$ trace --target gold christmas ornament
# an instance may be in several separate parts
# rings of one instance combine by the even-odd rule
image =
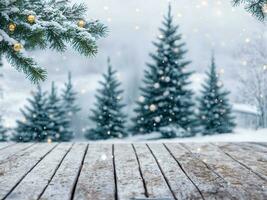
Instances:
[[[77,24],[80,28],[84,28],[84,27],[86,23],[84,20],[79,20],[77,23]]]
[[[34,15],[30,15],[27,17],[27,21],[32,24],[33,23],[35,22],[35,16]]]
[[[47,141],[48,144],[51,144],[52,143],[52,139],[50,138],[48,138]]]
[[[9,24],[8,28],[10,32],[14,32],[16,28],[16,25],[12,23],[10,24]]]
[[[23,48],[22,44],[18,43],[15,43],[13,46],[14,51],[18,52]]]

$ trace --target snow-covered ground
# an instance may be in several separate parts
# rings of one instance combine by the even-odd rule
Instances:
[[[146,142],[184,142],[182,143],[191,142],[267,142],[267,129],[256,130],[244,129],[238,129],[233,133],[223,134],[207,136],[202,136],[200,135],[195,137],[187,138],[162,139],[156,139],[161,137],[160,133],[153,133],[146,135],[141,135],[133,136],[122,139],[115,139],[105,140],[91,141],[89,142],[94,142],[115,143],[119,143]],[[89,141],[87,140],[82,140],[85,141]]]

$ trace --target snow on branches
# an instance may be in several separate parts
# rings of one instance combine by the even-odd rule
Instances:
[[[267,14],[267,0],[233,0],[233,4],[236,6],[242,4],[244,5],[246,10],[250,13],[257,18],[262,21],[266,20]]]
[[[19,71],[23,71],[32,82],[36,83],[46,78],[46,73],[45,69],[38,67],[36,62],[30,57],[27,51],[36,48],[44,49],[48,48],[63,52],[66,50],[67,44],[69,44],[80,53],[86,56],[91,56],[97,54],[97,46],[96,42],[99,38],[104,36],[106,32],[106,28],[101,22],[90,20],[86,20],[85,14],[87,9],[84,4],[72,4],[67,0],[1,0],[0,5],[0,56],[5,55],[11,64]]]

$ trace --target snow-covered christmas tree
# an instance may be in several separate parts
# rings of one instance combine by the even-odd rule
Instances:
[[[174,137],[178,136],[183,137],[194,135],[195,123],[196,123],[193,108],[194,104],[192,100],[192,91],[187,87],[190,83],[189,78],[192,73],[185,68],[191,63],[184,58],[187,52],[185,48],[185,44],[182,40],[182,35],[178,31],[178,26],[174,24],[171,12],[171,6],[169,6],[168,14],[164,17],[163,26],[160,30],[160,34],[158,37],[158,41],[153,43],[156,47],[156,52],[151,54],[150,55],[153,61],[153,64],[148,64],[148,69],[145,70],[144,84],[141,88],[141,95],[137,103],[137,108],[135,109],[136,117],[133,118],[134,126],[131,130],[133,134],[146,134],[155,131],[160,131],[164,137]]]
[[[0,142],[7,141],[7,130],[3,125],[2,121],[2,117],[0,114]]]
[[[53,141],[68,141],[72,139],[73,137],[73,132],[70,127],[70,118],[66,116],[69,114],[66,112],[65,107],[62,106],[62,102],[57,93],[57,90],[54,82],[52,82],[50,95],[49,95],[48,99],[47,112],[49,119],[49,124],[47,127],[47,131],[49,139]]]
[[[203,88],[201,98],[199,99],[200,103],[199,112],[199,119],[202,130],[201,132],[205,135],[208,135],[222,133],[227,133],[232,132],[235,125],[234,121],[234,117],[232,115],[232,111],[230,103],[228,98],[229,92],[223,88],[223,83],[219,80],[219,76],[216,71],[216,66],[214,56],[212,56],[211,62],[210,71],[206,73],[207,77],[206,81],[203,85]]]
[[[49,119],[47,111],[47,95],[44,91],[43,93],[40,86],[38,86],[37,91],[33,93],[33,97],[30,99],[28,99],[29,105],[24,107],[26,108],[25,109],[21,111],[23,115],[23,119],[17,121],[17,128],[15,129],[16,133],[12,139],[15,141],[19,142],[40,141],[44,141],[46,140],[48,135],[47,128],[49,124]]]
[[[30,50],[34,48],[39,48],[43,49],[48,48],[62,52],[66,50],[67,43],[80,53],[86,56],[90,56],[97,53],[97,47],[96,40],[104,36],[106,32],[106,27],[96,20],[88,20],[85,15],[87,8],[84,4],[71,4],[69,0],[52,0],[48,1],[44,0],[0,0],[0,58],[3,54],[8,59],[12,66],[26,74],[29,79],[34,82],[38,82],[45,79],[46,75],[46,69],[39,67],[30,55]]]
[[[97,91],[96,99],[97,101],[93,110],[92,108],[92,114],[89,118],[95,123],[95,127],[88,130],[86,134],[86,138],[94,140],[101,139],[117,138],[121,138],[126,136],[125,128],[126,116],[123,112],[123,107],[125,106],[122,102],[122,95],[123,91],[119,88],[121,84],[116,77],[116,71],[111,68],[110,59],[108,59],[108,69],[106,74],[103,74],[104,81],[100,81],[102,88]]]
[[[77,92],[75,92],[73,86],[71,78],[71,74],[69,71],[68,76],[68,80],[65,84],[64,86],[65,86],[62,92],[62,105],[65,109],[65,111],[70,118],[74,115],[79,111],[80,111],[80,107],[76,104],[76,100]]]

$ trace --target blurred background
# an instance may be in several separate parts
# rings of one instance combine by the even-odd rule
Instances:
[[[132,112],[135,101],[138,97],[138,88],[141,82],[146,64],[150,59],[148,54],[155,49],[151,42],[155,40],[164,15],[167,11],[168,3],[172,4],[172,13],[176,22],[179,26],[188,50],[187,59],[192,61],[190,68],[196,72],[192,77],[193,85],[196,93],[202,81],[204,73],[210,64],[211,51],[214,51],[219,72],[226,88],[231,91],[231,101],[236,108],[253,113],[257,112],[252,102],[246,102],[246,95],[243,91],[240,76],[248,65],[248,56],[253,57],[253,52],[246,56],[242,53],[245,49],[249,49],[256,41],[266,47],[267,43],[266,25],[254,18],[241,7],[232,7],[230,0],[225,1],[209,0],[156,0],[127,0],[103,0],[99,1],[87,0],[71,0],[75,2],[85,2],[88,6],[88,17],[93,16],[108,26],[109,31],[107,37],[99,41],[99,52],[95,57],[86,58],[71,50],[61,54],[53,51],[35,51],[31,53],[40,65],[48,70],[48,78],[42,85],[45,89],[49,89],[52,81],[56,82],[59,90],[67,79],[68,71],[72,72],[72,77],[75,88],[78,93],[78,104],[82,107],[82,111],[78,113],[78,118],[75,130],[81,135],[85,127],[90,125],[88,116],[93,105],[95,92],[102,74],[107,68],[107,56],[111,58],[112,65],[119,72],[118,77],[122,82],[125,96],[124,100],[127,105],[127,113]],[[16,126],[15,120],[21,117],[20,110],[26,103],[31,91],[35,90],[36,86],[32,84],[24,77],[23,73],[19,73],[4,60],[4,66],[2,72],[5,76],[0,80],[4,93],[4,98],[1,102],[1,107],[4,112],[4,124],[9,127]]]

